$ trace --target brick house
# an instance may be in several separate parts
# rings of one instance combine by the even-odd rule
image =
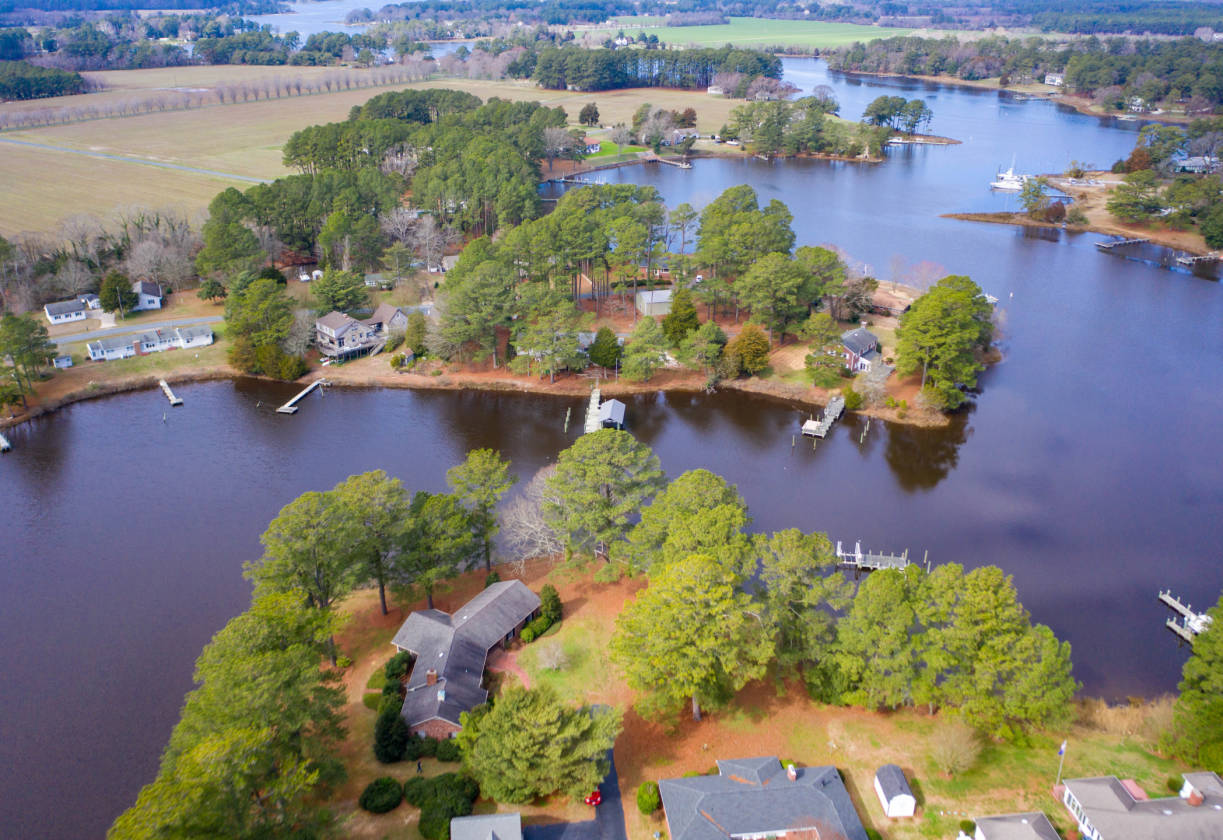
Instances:
[[[391,641],[398,651],[410,651],[415,657],[401,713],[413,734],[436,738],[449,738],[461,730],[460,715],[487,700],[487,692],[482,685],[485,664],[489,651],[512,640],[540,610],[540,598],[519,580],[493,583],[452,615],[435,609],[412,612]]]

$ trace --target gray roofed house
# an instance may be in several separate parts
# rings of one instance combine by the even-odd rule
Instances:
[[[867,835],[836,767],[783,768],[776,756],[718,761],[719,775],[659,780],[659,786],[671,840],[724,840],[748,836],[781,838],[788,834],[815,831],[822,838],[843,838],[847,840],[867,840]]]
[[[1184,784],[1178,796],[1151,799],[1131,780],[1120,780],[1114,776],[1065,780],[1062,800],[1076,821],[1085,840],[1162,840],[1175,837],[1223,838],[1223,781],[1213,772],[1184,773]]]
[[[448,737],[460,730],[460,714],[486,701],[487,693],[481,682],[488,653],[495,645],[511,640],[539,610],[540,598],[520,581],[512,580],[491,584],[452,615],[435,609],[416,611],[411,613],[392,640],[397,649],[411,651],[417,658],[410,675],[401,713],[412,732],[433,737]]]
[[[450,825],[450,840],[522,840],[521,817],[519,813],[477,815],[452,818]]]
[[[84,320],[87,316],[88,304],[80,299],[73,300],[49,303],[44,306],[44,312],[49,322],[53,324],[63,323],[71,321]]]
[[[363,323],[371,327],[380,334],[388,335],[394,333],[402,333],[406,330],[408,317],[406,313],[400,308],[384,302],[378,305],[370,317],[363,320]]]
[[[916,801],[901,768],[894,764],[887,764],[878,768],[874,780],[874,787],[886,816],[891,818],[904,817],[911,817],[915,814]]]
[[[851,370],[856,372],[870,370],[879,357],[877,349],[879,341],[875,335],[864,328],[860,327],[842,334],[841,339],[844,350],[843,356],[847,361],[847,365]]]
[[[1031,812],[976,818],[974,840],[1060,840],[1060,837],[1043,812]]]
[[[378,330],[368,322],[362,322],[342,312],[333,311],[315,320],[315,343],[322,354],[331,357],[343,357],[359,355],[379,349],[384,342],[378,335]]]
[[[142,311],[162,308],[165,295],[163,288],[158,283],[143,280],[133,282],[131,287],[137,298],[136,304],[132,307],[132,311]]]

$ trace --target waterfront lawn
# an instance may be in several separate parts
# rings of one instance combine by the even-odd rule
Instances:
[[[600,152],[586,156],[585,160],[593,162],[609,162],[603,159],[617,156],[622,153],[618,150],[622,148],[625,155],[638,153],[646,150],[646,146],[628,145],[619,148],[614,142],[608,141],[602,141],[600,145]]]
[[[878,39],[909,35],[916,30],[910,29],[815,21],[730,17],[728,24],[676,27],[656,25],[656,18],[621,17],[616,21],[624,27],[644,27],[640,28],[625,28],[625,35],[635,38],[640,34],[655,35],[661,40],[674,45],[694,45],[702,47],[719,47],[727,44],[748,47],[794,46],[815,49],[829,48]],[[618,27],[596,30],[582,30],[582,34],[590,33],[598,40],[617,35]]]
[[[226,365],[225,323],[208,324],[214,332],[214,343],[210,346],[185,350],[177,349],[112,361],[94,362],[89,360],[85,341],[61,345],[61,351],[73,357],[74,367],[56,374],[50,382],[77,372],[88,371],[89,382],[101,385],[152,374],[164,375],[188,368],[222,366]]]

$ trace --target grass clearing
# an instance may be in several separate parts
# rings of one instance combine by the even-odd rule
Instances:
[[[581,34],[599,42],[616,35],[622,27],[627,36],[653,35],[669,44],[686,46],[719,47],[728,44],[746,47],[766,47],[781,46],[823,49],[879,39],[908,35],[916,30],[911,29],[816,21],[768,19],[730,16],[728,24],[676,27],[658,25],[657,18],[622,17],[617,19],[618,27],[607,27],[591,30],[582,30]]]

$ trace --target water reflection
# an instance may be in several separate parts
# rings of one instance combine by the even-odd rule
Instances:
[[[929,491],[945,479],[958,462],[960,448],[971,434],[968,419],[969,410],[955,416],[949,425],[941,429],[927,429],[892,423],[887,424],[887,441],[885,459],[899,486],[907,492]]]

